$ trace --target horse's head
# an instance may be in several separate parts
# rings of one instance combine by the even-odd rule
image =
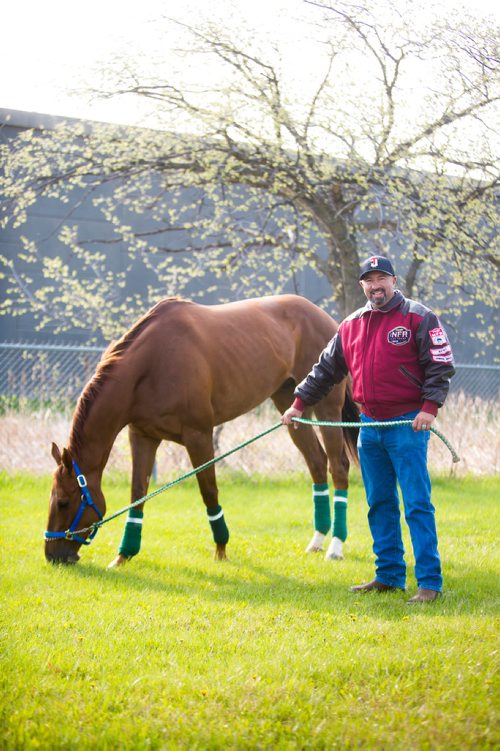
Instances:
[[[68,530],[75,531],[88,527],[105,514],[105,500],[100,488],[100,480],[89,475],[88,481],[80,472],[69,451],[65,449],[61,452],[54,442],[52,448],[52,455],[56,462],[57,467],[54,473],[49,506],[49,515],[45,543],[45,555],[48,562],[75,563],[79,560],[78,550],[91,533],[85,532],[72,538],[65,534]]]

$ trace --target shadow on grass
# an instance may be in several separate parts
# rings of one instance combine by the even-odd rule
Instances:
[[[72,569],[76,577],[96,581],[101,591],[129,591],[134,599],[138,593],[159,592],[168,597],[192,598],[218,604],[222,607],[233,605],[281,607],[288,606],[307,612],[335,614],[353,619],[354,614],[397,622],[406,616],[437,618],[461,615],[488,616],[498,611],[498,587],[495,582],[496,577],[493,571],[456,570],[447,575],[444,595],[434,603],[407,607],[406,602],[416,589],[416,585],[410,584],[406,592],[373,593],[361,595],[349,592],[349,587],[353,582],[347,579],[347,573],[337,568],[331,580],[312,582],[305,579],[300,571],[295,575],[283,575],[268,567],[246,561],[235,563],[229,561],[213,563],[219,570],[210,572],[169,562],[167,567],[144,558],[130,563],[120,570],[102,569],[92,563],[80,563]],[[349,566],[349,577],[352,578],[352,566]]]

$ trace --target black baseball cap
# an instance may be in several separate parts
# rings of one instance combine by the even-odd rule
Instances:
[[[377,255],[376,256],[372,256],[363,261],[360,268],[360,274],[359,278],[360,280],[368,273],[373,271],[380,272],[393,276],[395,276],[395,272],[391,262],[390,262],[388,258]]]

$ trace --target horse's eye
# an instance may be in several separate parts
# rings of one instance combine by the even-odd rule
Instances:
[[[70,502],[69,499],[61,499],[57,501],[57,505],[59,509],[66,509],[69,505]]]

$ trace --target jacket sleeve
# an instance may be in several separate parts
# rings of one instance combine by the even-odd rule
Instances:
[[[344,358],[342,348],[341,333],[339,329],[336,335],[332,338],[321,354],[319,360],[313,367],[308,375],[296,388],[294,393],[295,397],[299,397],[305,405],[312,406],[326,396],[333,386],[341,381],[347,374],[347,367]]]
[[[419,353],[419,363],[423,369],[425,375],[422,390],[422,396],[425,401],[435,402],[440,408],[445,400],[449,390],[450,379],[455,373],[453,353],[447,335],[438,318],[433,312],[429,311],[424,317],[417,331],[416,337]]]

